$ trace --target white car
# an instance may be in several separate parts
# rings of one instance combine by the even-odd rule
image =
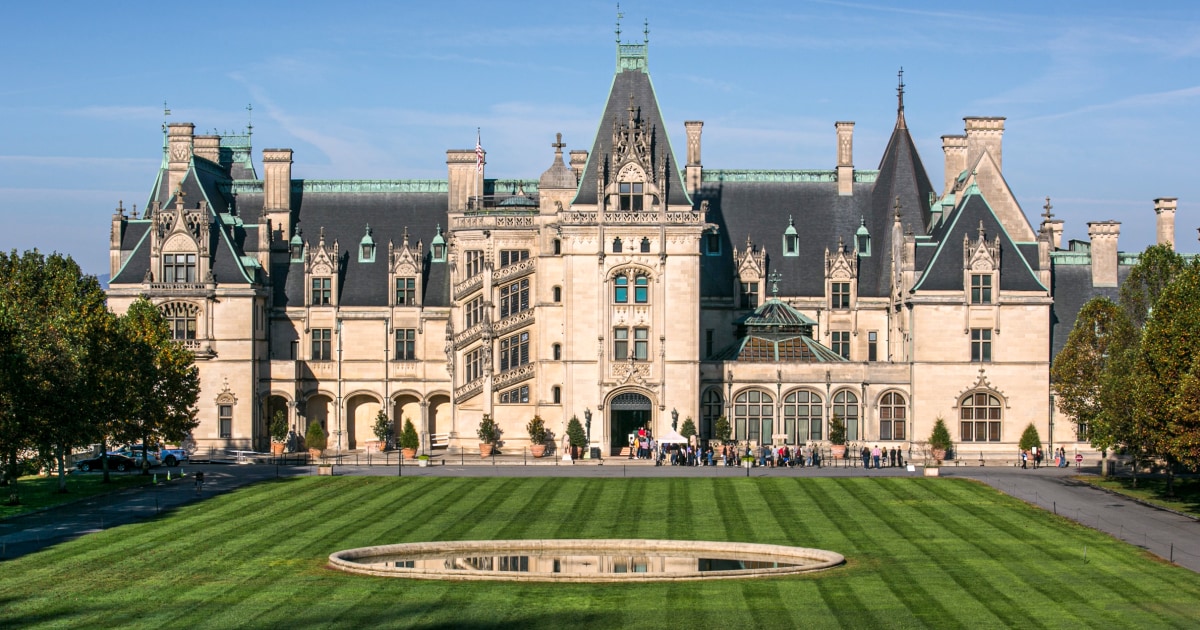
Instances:
[[[137,467],[141,468],[143,451],[140,447],[135,446],[122,449],[114,453],[125,456],[133,460]],[[162,465],[162,461],[157,451],[153,450],[148,450],[145,454],[150,467],[157,467]]]

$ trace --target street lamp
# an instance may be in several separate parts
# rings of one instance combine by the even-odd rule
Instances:
[[[584,417],[585,415],[585,421],[586,437],[588,445],[590,451],[590,446],[591,442],[590,433],[592,417],[592,413],[589,406],[589,408],[585,408]]]

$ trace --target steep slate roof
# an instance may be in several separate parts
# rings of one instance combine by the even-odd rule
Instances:
[[[1051,281],[1054,298],[1051,312],[1050,331],[1051,341],[1050,356],[1052,360],[1064,347],[1084,304],[1093,298],[1103,296],[1117,303],[1119,296],[1119,287],[1092,287],[1092,264],[1059,264],[1052,265]],[[1133,267],[1129,265],[1119,265],[1118,270],[1118,285],[1123,284]]]
[[[964,291],[964,283],[962,251],[964,237],[969,237],[973,243],[977,241],[979,226],[983,226],[985,237],[989,243],[1000,236],[1000,266],[999,289],[1006,291],[1046,291],[1025,258],[1009,236],[976,186],[972,185],[966,189],[959,207],[954,212],[950,220],[937,228],[932,236],[939,244],[933,258],[912,290],[953,291]]]
[[[592,205],[596,203],[597,184],[606,158],[610,158],[612,151],[613,123],[623,124],[627,121],[631,95],[643,128],[652,132],[650,149],[656,174],[662,166],[659,161],[665,156],[669,161],[667,171],[667,203],[673,205],[691,205],[691,201],[685,189],[669,142],[669,138],[654,91],[649,74],[640,69],[624,69],[617,72],[614,77],[605,109],[599,123],[594,142],[580,182],[577,195],[572,203]],[[619,165],[609,164],[607,168],[614,169]]]

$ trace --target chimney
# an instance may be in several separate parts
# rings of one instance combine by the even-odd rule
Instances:
[[[1177,206],[1177,198],[1158,198],[1154,200],[1155,206],[1157,243],[1168,246],[1175,250],[1175,217]]]
[[[482,189],[483,173],[477,173],[477,157],[474,149],[446,150],[448,174],[449,212],[462,212],[467,210],[471,198],[482,195]]]
[[[686,189],[693,194],[700,186],[702,174],[701,153],[701,137],[703,121],[685,121],[685,125],[687,141],[687,162],[685,168]]]
[[[286,243],[291,236],[292,227],[291,220],[291,172],[293,153],[292,149],[263,149],[264,184],[263,209],[272,226],[279,230],[272,243]]]
[[[967,158],[965,168],[973,168],[980,157],[985,151],[990,154],[997,166],[1002,171],[1002,140],[1006,117],[964,117],[967,151]]]
[[[1091,253],[1092,283],[1094,287],[1117,287],[1118,279],[1118,239],[1120,231],[1120,222],[1112,221],[1088,222],[1088,232],[1091,243],[1090,247]]]
[[[168,194],[173,195],[180,185],[187,171],[193,151],[193,137],[194,125],[190,123],[169,123],[168,128]]]
[[[943,192],[943,196],[953,191],[957,178],[967,167],[967,138],[963,135],[942,135],[942,145],[944,153],[944,172],[945,184]]]
[[[849,196],[853,194],[853,175],[854,171],[853,162],[853,131],[855,123],[851,121],[837,121],[835,125],[837,137],[837,164],[836,175],[838,186],[838,194],[842,196]]]
[[[576,174],[577,180],[582,180],[583,172],[587,162],[589,153],[587,150],[573,150],[569,152],[570,167]]]
[[[220,136],[214,135],[200,135],[194,137],[194,154],[199,157],[209,161],[215,164],[219,164],[220,146]]]

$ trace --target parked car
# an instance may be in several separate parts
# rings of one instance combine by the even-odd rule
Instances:
[[[108,454],[108,469],[111,471],[124,472],[130,470],[136,469],[137,465],[133,459],[119,454]],[[81,460],[76,463],[76,467],[83,472],[87,472],[93,470],[103,470],[103,465],[102,456],[98,456],[90,459]]]
[[[169,467],[173,467],[189,460],[188,452],[182,448],[164,448],[160,450],[159,454],[163,464]]]
[[[114,453],[124,456],[133,460],[139,469],[141,466],[143,452],[140,445],[133,445],[133,446],[122,448]],[[162,465],[162,461],[156,449],[150,448],[145,454],[150,467],[156,467]]]

